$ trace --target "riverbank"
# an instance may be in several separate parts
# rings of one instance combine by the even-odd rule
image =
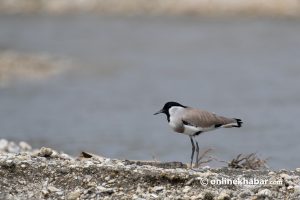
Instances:
[[[189,169],[186,164],[175,162],[163,163],[151,161],[137,161],[121,160],[106,158],[87,153],[82,153],[79,157],[75,157],[44,147],[39,150],[31,150],[31,146],[26,143],[22,142],[18,144],[5,142],[5,140],[1,140],[0,145],[0,199],[300,199],[300,168],[293,171],[279,170],[281,171],[259,170],[251,170],[224,168],[214,169],[209,168]]]
[[[189,15],[212,16],[274,16],[295,17],[299,17],[300,11],[300,3],[296,0],[287,0],[283,2],[280,0],[274,0],[264,1],[260,0],[244,1],[202,0],[177,1],[171,0],[154,0],[150,1],[146,0],[126,0],[122,1],[112,0],[108,1],[102,0],[77,0],[71,2],[67,0],[54,0],[50,1],[38,0],[29,0],[25,1],[19,0],[5,0],[0,2],[0,12],[12,14],[37,13],[59,14],[70,13],[94,13],[117,14],[134,15],[138,14],[163,15]]]

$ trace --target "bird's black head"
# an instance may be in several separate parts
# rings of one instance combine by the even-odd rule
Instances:
[[[153,114],[156,115],[162,113],[166,114],[167,116],[168,122],[170,117],[169,110],[170,108],[174,106],[176,106],[186,108],[186,106],[184,106],[176,102],[169,102],[165,103],[165,104],[162,109],[155,113]]]

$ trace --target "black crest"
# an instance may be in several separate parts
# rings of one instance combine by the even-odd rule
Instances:
[[[185,108],[187,107],[180,104],[181,103],[173,102],[168,102],[164,105],[163,110],[168,111],[171,107],[176,106]]]

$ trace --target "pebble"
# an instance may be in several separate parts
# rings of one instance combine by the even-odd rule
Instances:
[[[191,196],[191,200],[197,200],[204,199],[204,196],[201,192],[200,194]]]
[[[79,198],[81,193],[80,190],[76,190],[70,193],[69,194],[67,197],[68,200],[75,200]]]
[[[300,168],[296,168],[295,170],[296,172],[300,172]]]
[[[280,177],[286,181],[290,180],[291,178],[291,176],[287,174],[283,173],[279,175],[281,176]]]
[[[53,150],[50,148],[42,147],[38,153],[39,156],[44,157],[49,157],[53,154]]]
[[[185,185],[189,185],[188,186],[192,184],[195,180],[193,177],[192,179],[191,179],[185,183],[187,184]]]
[[[238,194],[239,197],[244,199],[245,198],[252,195],[253,193],[248,189],[246,189],[244,190]]]
[[[7,150],[8,142],[7,140],[3,139],[1,139],[0,142],[0,151],[2,151],[2,152]]]
[[[7,151],[10,153],[19,153],[20,151],[20,147],[13,142],[9,142],[9,143],[7,147]]]
[[[260,190],[257,194],[258,197],[270,197],[268,198],[272,197],[272,192],[268,189],[262,189],[264,190]]]
[[[32,148],[29,144],[23,141],[19,142],[19,145],[22,151],[30,151]]]
[[[189,192],[191,188],[190,186],[185,186],[182,192],[185,193]]]
[[[294,194],[296,195],[300,195],[300,185],[296,185],[295,187],[294,185]]]
[[[58,192],[61,191],[57,188],[53,186],[48,186],[48,190],[51,192]]]
[[[159,192],[164,190],[164,187],[162,186],[156,186],[151,190],[154,192]]]
[[[159,196],[153,193],[152,193],[149,195],[153,198],[157,199],[158,197]]]
[[[229,200],[230,198],[230,193],[232,192],[225,190],[223,190],[219,195],[217,198],[217,200]]]
[[[272,176],[270,175],[275,175],[276,173],[272,171],[267,174],[269,175]]]

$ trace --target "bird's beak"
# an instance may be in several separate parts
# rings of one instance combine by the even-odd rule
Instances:
[[[153,114],[156,115],[164,112],[162,109],[157,112]]]

